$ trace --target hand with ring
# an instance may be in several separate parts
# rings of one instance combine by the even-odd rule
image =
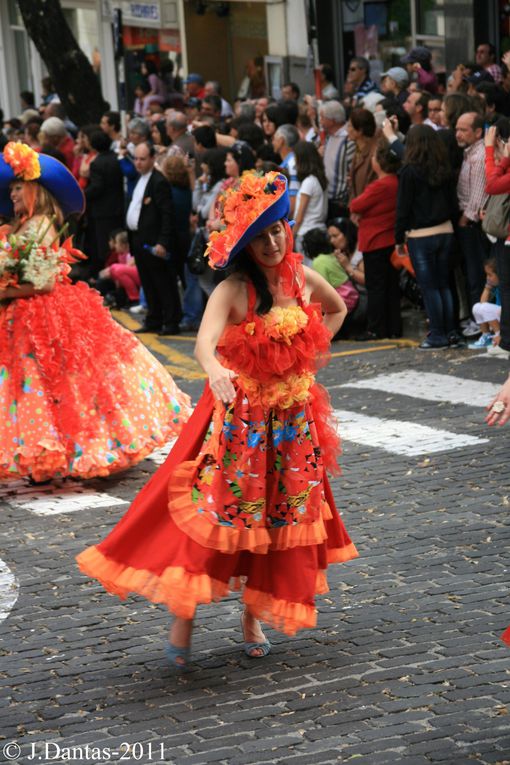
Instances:
[[[486,417],[486,422],[490,425],[497,425],[501,426],[510,420],[510,375],[507,380],[490,404],[486,407],[489,413]]]

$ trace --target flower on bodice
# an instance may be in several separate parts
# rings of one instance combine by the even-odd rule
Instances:
[[[278,306],[272,308],[263,318],[266,335],[276,341],[285,343],[290,346],[292,342],[292,338],[304,329],[308,322],[308,316],[300,306],[295,305],[283,308]]]

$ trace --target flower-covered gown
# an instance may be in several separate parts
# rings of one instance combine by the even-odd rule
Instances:
[[[180,391],[168,373],[134,336],[114,321],[98,293],[81,282],[74,285],[57,280],[52,292],[0,302],[0,480],[29,476],[38,481],[67,476],[82,478],[107,475],[135,464],[179,432],[191,413],[189,397]]]
[[[313,379],[319,362],[328,352],[330,336],[317,305],[295,305],[287,308],[273,307],[264,317],[255,314],[255,289],[248,284],[248,314],[241,324],[228,326],[217,349],[224,365],[237,372],[235,398],[228,406],[215,401],[208,386],[168,458],[136,498],[129,511],[103,542],[82,552],[77,558],[81,571],[98,579],[107,590],[124,598],[131,591],[163,603],[178,616],[192,619],[197,605],[219,599],[233,589],[243,588],[242,598],[254,615],[290,635],[317,622],[314,595],[328,591],[325,573],[329,563],[346,561],[358,555],[335,507],[324,469],[337,470],[338,438],[329,421],[331,411],[327,394]]]

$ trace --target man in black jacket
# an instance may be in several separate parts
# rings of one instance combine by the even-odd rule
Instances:
[[[131,254],[134,256],[149,309],[144,324],[137,332],[157,332],[161,335],[179,334],[179,322],[181,318],[181,307],[177,279],[177,271],[173,249],[175,238],[175,223],[170,184],[154,166],[155,152],[153,145],[143,142],[136,146],[134,154],[134,164],[140,176],[134,189],[126,218],[130,239]]]
[[[91,276],[97,277],[99,271],[103,266],[109,251],[108,243],[112,232],[123,227],[124,221],[124,200],[123,177],[116,154],[110,150],[110,138],[100,129],[91,133],[90,140],[91,148],[99,153],[89,165],[89,182],[85,189],[85,195],[87,204],[86,219],[86,242],[85,247],[88,257],[89,271]]]

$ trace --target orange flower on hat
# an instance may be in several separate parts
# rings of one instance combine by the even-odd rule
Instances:
[[[9,164],[17,178],[24,181],[30,181],[37,180],[41,174],[39,159],[37,152],[27,145],[19,142],[10,142],[5,146],[3,154],[5,161]]]
[[[231,251],[250,225],[284,193],[286,187],[285,182],[277,172],[260,175],[253,171],[246,171],[236,185],[228,188],[223,196],[222,224],[226,227],[221,231],[211,232],[208,245],[205,254],[208,258],[211,268],[223,267],[227,262]]]

